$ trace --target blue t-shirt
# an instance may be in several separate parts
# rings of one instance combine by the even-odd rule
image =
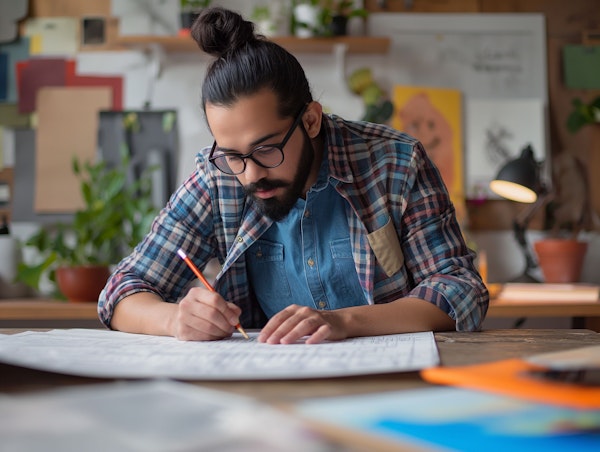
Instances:
[[[270,317],[291,304],[303,305],[322,310],[328,310],[368,304],[360,285],[353,260],[346,209],[350,209],[349,205],[335,189],[328,175],[328,161],[324,157],[317,181],[307,194],[305,200],[299,198],[286,218],[273,224],[246,252],[249,278],[257,298],[265,314]]]

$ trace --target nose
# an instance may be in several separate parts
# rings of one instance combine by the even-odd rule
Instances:
[[[248,158],[246,161],[246,167],[243,176],[247,184],[256,182],[262,179],[266,176],[267,169],[255,163],[252,159]]]

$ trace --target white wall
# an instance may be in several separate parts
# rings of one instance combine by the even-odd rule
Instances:
[[[77,57],[77,69],[80,74],[91,74],[122,75],[124,79],[124,109],[142,109],[146,100],[150,100],[152,108],[159,109],[172,108],[178,111],[180,143],[180,156],[178,164],[178,180],[182,182],[193,169],[194,156],[203,147],[212,144],[212,137],[206,126],[200,103],[200,88],[209,57],[199,52],[165,55],[160,77],[153,86],[152,81],[156,68],[149,57],[141,51],[79,53]],[[305,69],[313,91],[313,96],[322,103],[327,111],[340,114],[348,119],[359,119],[363,113],[363,102],[346,88],[344,77],[357,67],[367,66],[372,68],[376,79],[387,89],[387,70],[386,57],[382,55],[348,55],[344,61],[334,54],[301,54],[296,56]],[[523,257],[510,231],[471,234],[478,247],[487,251],[489,266],[489,280],[502,282],[518,276],[524,267]],[[589,235],[590,246],[582,279],[587,282],[600,283],[600,238],[596,235]],[[31,233],[32,225],[15,223],[13,230],[18,237],[25,238]],[[533,233],[529,237],[532,242],[540,235]]]

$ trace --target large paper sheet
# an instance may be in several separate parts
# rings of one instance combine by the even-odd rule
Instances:
[[[259,343],[256,339],[258,333],[251,333],[248,341],[236,332],[230,339],[207,342],[185,342],[174,338],[135,334],[104,330],[70,329],[45,332],[30,332],[0,336],[0,362],[43,370],[90,377],[121,378],[155,378],[159,377],[198,380],[246,380],[319,378],[410,371],[414,371],[439,364],[439,357],[432,332],[403,334],[357,338],[340,341],[309,345],[301,342],[295,344],[279,345]]]

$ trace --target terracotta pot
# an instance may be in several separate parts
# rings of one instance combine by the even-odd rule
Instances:
[[[58,287],[62,293],[69,301],[76,302],[97,302],[101,291],[105,286],[110,275],[110,269],[106,266],[83,266],[79,267],[61,267],[56,269],[56,278]]]
[[[539,265],[543,273],[545,282],[550,283],[570,283],[579,282],[582,268],[588,244],[580,241],[568,239],[544,239],[534,243],[534,248],[538,258]]]

